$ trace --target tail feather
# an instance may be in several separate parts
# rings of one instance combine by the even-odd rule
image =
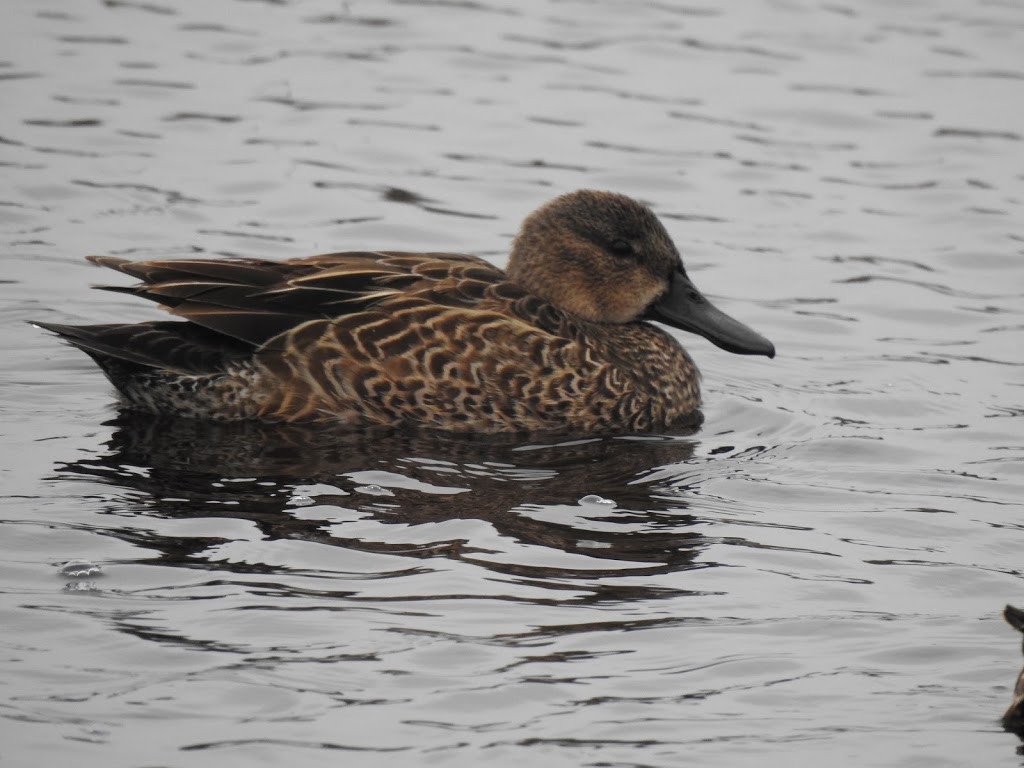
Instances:
[[[64,340],[87,353],[109,373],[108,364],[113,360],[145,368],[186,375],[203,375],[221,372],[231,362],[251,355],[251,346],[186,322],[164,321],[135,324],[114,324],[78,326],[48,323],[36,321],[34,325],[56,334]]]

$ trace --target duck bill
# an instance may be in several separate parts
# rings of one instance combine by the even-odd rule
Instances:
[[[737,354],[775,356],[775,350],[773,344],[755,331],[724,313],[709,302],[682,271],[675,271],[669,291],[650,308],[648,314],[650,318],[682,330],[698,334],[724,350]]]

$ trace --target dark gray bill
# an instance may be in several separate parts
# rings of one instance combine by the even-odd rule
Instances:
[[[765,355],[771,358],[776,354],[773,344],[755,331],[719,310],[706,299],[682,271],[675,271],[669,291],[648,309],[648,317],[675,327],[704,337],[721,348],[736,354]]]

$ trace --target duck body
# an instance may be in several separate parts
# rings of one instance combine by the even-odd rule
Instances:
[[[654,318],[679,326],[710,324],[712,340],[737,352],[774,354],[769,342],[707,304],[685,276],[679,257],[662,225],[647,208],[618,194],[582,191],[558,198],[528,218],[514,245],[507,273],[477,257],[449,253],[347,252],[281,262],[258,260],[177,260],[134,262],[110,257],[91,257],[91,261],[140,279],[138,286],[107,288],[155,301],[183,320],[88,326],[40,324],[91,355],[116,387],[127,408],[209,419],[333,423],[353,426],[410,425],[460,432],[649,432],[693,420],[700,403],[699,374],[691,358],[670,334],[646,321]],[[696,319],[677,316],[696,300]]]

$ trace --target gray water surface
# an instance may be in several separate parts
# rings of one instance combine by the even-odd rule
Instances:
[[[998,726],[1020,663],[1020,637],[998,617],[1005,602],[1024,603],[1024,3],[1010,0],[834,3],[782,2],[679,3],[600,0],[307,2],[6,0],[0,6],[0,350],[0,692],[0,761],[13,766],[416,766],[1022,766],[1018,739]],[[90,360],[24,322],[106,322],[159,317],[152,306],[86,287],[106,279],[83,255],[295,257],[343,249],[461,250],[501,264],[523,216],[553,196],[581,187],[610,189],[645,199],[664,220],[698,285],[721,306],[776,342],[777,359],[737,357],[680,333],[704,372],[706,424],[694,435],[516,442],[368,433],[337,437],[126,418],[117,414],[109,386]]]

